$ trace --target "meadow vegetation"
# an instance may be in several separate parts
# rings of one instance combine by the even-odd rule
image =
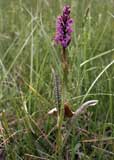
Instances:
[[[30,0],[0,0],[0,132],[1,158],[5,156],[7,160],[76,160],[114,160],[114,75],[114,0]],[[55,35],[55,27],[56,17],[61,14],[61,10],[65,4],[71,5],[71,16],[74,20],[73,27],[72,39],[67,51],[68,60],[70,69],[67,82],[67,89],[65,95],[65,99],[70,105],[74,112],[84,101],[95,99],[99,101],[97,105],[88,109],[86,113],[82,114],[71,126],[70,134],[66,142],[64,142],[61,148],[59,157],[54,148],[56,141],[56,130],[54,130],[57,122],[56,117],[50,116],[46,113],[50,110],[55,107],[55,101],[53,80],[52,67],[54,67],[62,80],[61,57],[61,46],[54,45],[53,39]],[[69,131],[69,125],[64,127],[68,122],[68,119],[63,120],[63,136],[67,136],[67,131]],[[64,94],[60,96],[64,99]]]

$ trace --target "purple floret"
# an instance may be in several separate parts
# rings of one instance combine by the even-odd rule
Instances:
[[[68,6],[64,6],[63,11],[63,15],[57,17],[56,26],[56,34],[54,39],[57,44],[60,44],[65,48],[68,46],[71,40],[71,34],[73,31],[71,27],[72,27],[73,21],[70,17],[70,7]]]

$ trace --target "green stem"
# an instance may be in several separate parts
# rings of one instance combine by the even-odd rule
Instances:
[[[61,108],[60,114],[58,114],[57,126],[58,130],[57,134],[57,138],[56,151],[57,155],[58,153],[59,159],[61,157],[61,153],[63,144],[62,132],[61,127],[62,129],[63,117],[63,111]]]
[[[67,87],[68,73],[68,68],[69,70],[68,65],[68,63],[66,51],[66,48],[63,47],[62,52],[62,61],[63,75],[63,79],[64,87]]]

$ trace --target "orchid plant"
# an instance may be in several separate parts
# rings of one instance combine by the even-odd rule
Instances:
[[[57,105],[58,106],[54,108],[48,112],[48,115],[55,115],[57,118],[57,123],[58,133],[56,143],[57,152],[59,152],[62,141],[63,143],[61,128],[62,128],[62,124],[64,117],[70,118],[70,124],[72,124],[75,119],[81,114],[85,112],[89,106],[95,106],[98,102],[98,100],[91,100],[84,103],[80,106],[79,107],[75,112],[72,111],[70,106],[68,102],[64,102],[64,99],[62,105],[61,98],[60,80],[60,79],[58,74],[56,73],[54,69],[52,69],[53,75],[54,75],[55,89],[55,93]],[[67,85],[66,84],[68,80],[67,78],[68,74],[68,62],[67,57],[66,50],[69,45],[71,41],[71,35],[73,31],[72,27],[73,23],[73,19],[70,16],[71,10],[70,6],[66,5],[63,9],[62,15],[61,15],[57,17],[56,26],[56,34],[54,38],[55,43],[62,46],[62,60],[63,76],[63,81],[66,81],[66,83],[64,82],[61,84],[65,85]],[[62,86],[63,88],[65,87],[63,86]]]

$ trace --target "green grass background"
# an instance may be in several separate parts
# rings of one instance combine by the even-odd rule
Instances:
[[[54,107],[53,80],[51,68],[53,65],[61,77],[62,76],[60,55],[61,55],[61,47],[54,45],[53,40],[55,33],[55,27],[56,17],[61,14],[61,10],[65,4],[69,4],[71,7],[71,16],[74,20],[73,29],[72,40],[67,51],[70,68],[68,83],[68,87],[66,95],[66,99],[71,105],[74,111],[84,101],[92,99],[98,99],[99,101],[98,105],[89,110],[92,115],[88,120],[84,119],[84,115],[76,123],[76,125],[71,134],[71,137],[65,148],[62,152],[61,160],[66,158],[67,150],[70,155],[69,159],[73,160],[77,159],[76,156],[79,146],[83,148],[80,152],[82,155],[80,159],[113,160],[114,158],[114,108],[114,65],[113,67],[114,59],[114,1],[112,0],[31,0],[0,0],[0,116],[1,126],[3,129],[0,134],[1,141],[4,145],[6,156],[8,160],[19,160],[40,159],[41,157],[47,160],[53,159],[57,159],[48,142],[43,136],[43,134],[47,135],[56,123],[56,120],[51,117],[48,117],[47,112]],[[104,145],[102,140],[97,143],[87,144],[93,147],[90,153],[87,145],[86,145],[79,142],[83,139],[90,139],[89,135],[84,137],[75,131],[77,127],[86,128],[86,125],[89,132],[97,134],[97,136],[102,138],[105,137],[110,138]],[[49,141],[54,141],[52,134],[52,140],[50,136]],[[110,134],[106,133],[110,131]]]

